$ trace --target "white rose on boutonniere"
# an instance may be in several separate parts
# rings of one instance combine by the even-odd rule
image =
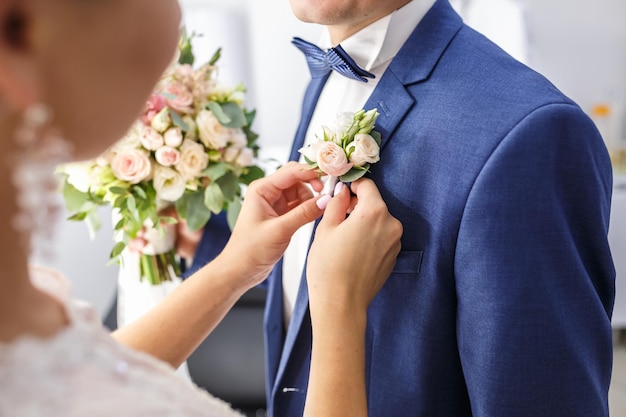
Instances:
[[[343,148],[332,141],[325,141],[318,147],[317,156],[317,164],[320,170],[328,175],[338,177],[348,173],[353,165],[349,161]]]
[[[355,165],[360,166],[365,166],[366,164],[370,164],[378,162],[380,158],[379,156],[380,148],[378,144],[372,136],[364,133],[356,134],[353,142],[349,143],[345,150],[348,152],[350,162]]]
[[[371,164],[378,162],[380,158],[380,134],[374,130],[375,122],[379,114],[375,108],[369,111],[361,110],[355,113],[340,113],[335,121],[323,129],[323,137],[299,150],[306,162],[314,169],[318,170],[320,174],[325,174],[331,177],[329,182],[334,183],[338,181],[347,182],[355,181],[367,173]]]

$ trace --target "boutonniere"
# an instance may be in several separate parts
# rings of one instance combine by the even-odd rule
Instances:
[[[380,134],[374,130],[376,120],[379,114],[376,108],[365,112],[363,109],[355,113],[340,113],[332,125],[323,126],[323,136],[307,146],[299,150],[304,157],[305,161],[313,169],[330,177],[329,181],[333,186],[337,181],[350,182],[357,180],[369,171],[370,165],[379,161],[381,138]]]

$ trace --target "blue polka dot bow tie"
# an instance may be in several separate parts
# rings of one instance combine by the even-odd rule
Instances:
[[[311,73],[312,77],[320,77],[324,76],[333,70],[348,78],[364,82],[368,82],[367,78],[375,78],[375,75],[359,67],[340,45],[325,51],[317,46],[300,38],[296,37],[291,42],[304,53]]]

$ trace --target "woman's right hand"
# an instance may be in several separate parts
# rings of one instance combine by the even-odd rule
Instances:
[[[392,270],[399,252],[402,229],[400,222],[391,216],[374,183],[368,179],[361,179],[351,184],[353,198],[346,186],[332,198],[316,231],[314,241],[310,249],[307,265],[307,279],[313,336],[310,373],[304,416],[368,416],[365,376],[365,338],[368,306],[385,282]]]
[[[372,300],[382,287],[392,270],[399,252],[402,224],[390,214],[373,180],[363,178],[351,184],[352,196],[347,186],[339,186],[343,189],[330,201],[315,234],[315,238],[310,250],[307,265],[307,275],[311,313],[312,319],[325,312],[348,313],[356,311],[364,313]]]

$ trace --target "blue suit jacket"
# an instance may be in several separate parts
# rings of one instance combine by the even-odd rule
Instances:
[[[611,315],[614,298],[614,270],[607,240],[612,179],[610,162],[603,141],[588,116],[543,77],[519,63],[481,35],[464,25],[446,0],[439,0],[422,20],[380,80],[365,107],[380,110],[377,127],[383,138],[381,159],[370,171],[392,213],[404,226],[402,250],[393,273],[369,309],[366,342],[368,400],[370,417],[408,416],[588,417],[609,415],[607,401],[612,362]],[[266,327],[268,410],[271,417],[300,417],[304,406],[310,360],[311,333],[306,285],[302,285],[288,332],[283,331],[281,268],[279,264],[269,281]]]

